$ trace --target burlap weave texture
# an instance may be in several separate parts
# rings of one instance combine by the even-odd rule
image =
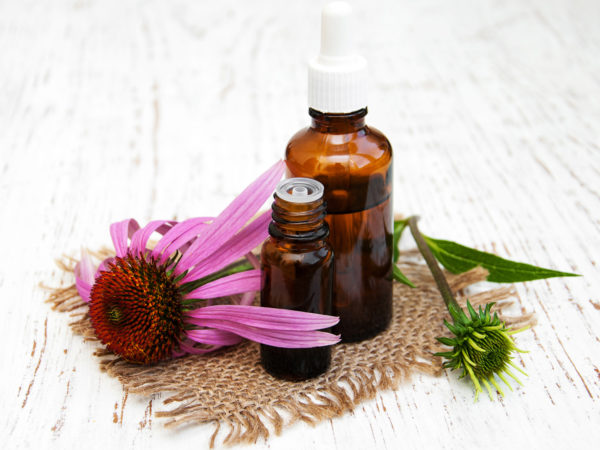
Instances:
[[[432,354],[442,349],[434,337],[448,334],[442,323],[443,318],[450,318],[426,266],[405,260],[400,262],[400,268],[418,287],[413,289],[398,283],[394,284],[394,315],[389,329],[373,339],[359,343],[338,345],[333,349],[331,369],[320,377],[302,382],[287,382],[276,379],[266,373],[260,364],[259,344],[248,342],[204,356],[189,356],[164,362],[151,366],[139,366],[114,357],[99,345],[95,353],[99,358],[101,369],[112,376],[118,378],[128,392],[144,396],[163,393],[163,408],[154,415],[162,418],[166,426],[189,424],[214,424],[214,431],[210,439],[211,448],[216,443],[231,444],[255,441],[260,438],[266,438],[273,432],[280,433],[284,427],[301,420],[312,424],[342,415],[376,394],[378,390],[394,389],[412,373],[418,371],[436,375],[441,372],[441,360]],[[73,313],[75,320],[71,325],[73,332],[95,341],[86,305],[78,296],[76,288],[72,285],[52,290],[49,300],[57,311]],[[510,288],[503,287],[468,296],[474,305],[496,302],[495,310],[501,313],[510,303],[514,293]],[[475,283],[485,279],[486,272],[479,268],[458,276],[448,275],[452,290],[459,292],[459,302],[465,303],[461,291]],[[532,314],[522,314],[517,317],[502,317],[507,323],[517,327],[533,322]],[[65,271],[72,271],[74,260],[66,258],[60,264]]]

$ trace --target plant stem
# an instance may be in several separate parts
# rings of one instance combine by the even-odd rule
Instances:
[[[435,258],[428,245],[425,241],[417,226],[418,216],[411,216],[408,220],[409,227],[418,247],[430,270],[447,307],[451,315],[455,320],[459,317],[462,309],[457,302],[447,281]]]
[[[186,293],[190,292],[195,289],[203,285],[220,278],[237,273],[253,269],[253,267],[251,263],[245,259],[243,259],[233,263],[219,271],[197,280],[192,281],[184,284],[180,287],[181,292]]]

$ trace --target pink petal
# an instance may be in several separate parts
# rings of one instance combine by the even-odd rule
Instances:
[[[181,259],[174,273],[180,274],[189,269],[211,254],[228,240],[250,220],[273,192],[284,171],[284,163],[279,161],[252,183],[207,227],[200,231],[197,239]]]
[[[75,285],[80,296],[85,302],[89,302],[91,299],[91,289],[93,284],[90,284],[80,279],[76,279]]]
[[[253,302],[255,298],[256,294],[255,292],[247,292],[242,295],[242,296],[239,302],[240,305],[251,305]]]
[[[185,313],[187,317],[200,320],[190,320],[191,323],[202,326],[207,326],[203,320],[221,320],[234,321],[241,324],[272,330],[285,330],[306,331],[322,329],[331,327],[339,322],[339,318],[334,316],[284,309],[255,306],[235,305],[215,305],[199,308]]]
[[[112,263],[116,260],[115,259],[114,257],[108,257],[101,262],[96,272],[95,277],[97,278],[100,274],[101,272],[110,270],[109,269],[108,265]]]
[[[166,262],[171,255],[185,244],[196,237],[200,231],[207,226],[209,221],[214,219],[211,217],[199,217],[195,218],[192,218],[179,223],[166,233],[162,239],[156,245],[152,252],[152,256],[156,258],[160,257],[160,262]]]
[[[249,252],[265,240],[268,235],[268,226],[271,220],[271,212],[265,212],[245,227],[207,258],[202,261],[197,265],[183,278],[182,282],[186,282],[201,278],[217,271],[237,260],[245,254]]]
[[[252,305],[256,296],[256,292],[247,292],[242,294],[240,300],[239,298],[238,304],[245,305]],[[252,252],[248,252],[246,255],[247,260],[250,262],[255,269],[260,269],[260,262],[256,256]]]
[[[199,287],[184,296],[187,299],[195,299],[193,298],[206,299],[224,297],[250,291],[257,291],[260,287],[261,275],[261,271],[257,269],[253,269],[223,277]]]
[[[255,269],[259,269],[260,267],[260,262],[256,256],[251,252],[248,252],[245,256]]]
[[[144,227],[138,230],[132,235],[130,247],[134,255],[141,255],[145,253],[148,240],[153,233],[157,232],[164,235],[166,233],[178,222],[174,221],[155,220],[150,222]]]
[[[95,275],[94,277],[95,269],[90,256],[82,247],[81,252],[81,258],[74,268],[74,272],[76,283],[75,283],[79,294],[84,301],[89,302],[90,298],[91,289],[95,281]]]
[[[177,357],[182,356],[187,353],[192,354],[204,354],[209,353],[218,349],[222,347],[218,346],[213,346],[209,348],[200,348],[194,347],[193,343],[184,342],[180,342],[179,347],[179,351],[175,351],[173,356]]]
[[[213,329],[203,329],[201,330],[189,330],[185,332],[187,337],[192,340],[202,344],[223,346],[234,345],[241,342],[242,338],[235,334],[225,331]]]
[[[117,256],[122,257],[126,255],[128,250],[128,240],[140,227],[138,223],[135,219],[128,219],[111,224],[110,229],[110,233]]]
[[[288,348],[307,348],[324,346],[336,344],[340,341],[340,337],[333,334],[319,331],[269,330],[250,326],[227,320],[209,319],[200,320],[195,319],[189,321],[201,326],[205,326],[230,332],[251,340],[272,346]]]

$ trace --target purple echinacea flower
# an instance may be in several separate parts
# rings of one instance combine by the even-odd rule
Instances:
[[[96,270],[89,254],[82,250],[82,258],[75,268],[76,286],[81,297],[88,303],[91,321],[98,337],[110,350],[129,361],[145,364],[184,354],[203,354],[224,346],[238,344],[243,338],[278,347],[301,348],[331,345],[339,342],[339,337],[319,330],[331,327],[339,321],[338,317],[288,310],[251,306],[256,291],[260,289],[261,274],[256,257],[250,252],[267,238],[270,213],[266,212],[249,222],[272,193],[284,170],[284,162],[278,162],[251,184],[217,217],[197,217],[180,222],[155,220],[142,227],[132,218],[111,225],[110,232],[116,255],[101,262]],[[147,243],[154,233],[163,235],[152,249]],[[214,299],[229,297],[233,304],[213,305]],[[248,261],[239,261],[245,256]]]

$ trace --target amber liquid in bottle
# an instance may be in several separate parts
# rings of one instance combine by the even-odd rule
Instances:
[[[328,227],[325,221],[325,207],[322,196],[323,186],[313,180],[292,179],[281,182],[274,196],[272,222],[269,228],[270,236],[262,246],[261,255],[262,277],[261,306],[281,308],[324,314],[332,314],[333,251],[327,241]],[[326,371],[330,365],[331,355],[330,346],[301,349],[280,348],[261,344],[261,363],[268,372],[277,377],[290,380],[301,380],[315,377]],[[305,202],[294,200],[294,188],[300,189],[300,197],[310,199]],[[320,192],[313,190],[316,185]]]
[[[333,314],[340,316],[340,322],[332,331],[340,333],[344,342],[360,341],[372,337],[387,328],[392,316],[392,237],[393,227],[392,204],[392,150],[388,139],[379,131],[365,124],[366,108],[347,114],[325,114],[309,108],[313,124],[295,134],[287,145],[286,154],[288,176],[313,178],[325,185],[325,200],[327,204],[327,220],[330,230],[329,241],[335,254],[333,301]]]

